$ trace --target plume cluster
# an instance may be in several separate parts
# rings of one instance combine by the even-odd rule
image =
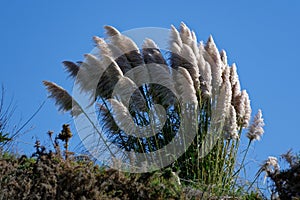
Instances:
[[[169,51],[166,55],[153,40],[145,38],[144,42],[141,48],[130,38],[124,35],[115,28],[110,26],[104,26],[108,38],[93,37],[96,47],[95,51],[84,55],[84,61],[75,63],[68,61],[63,62],[67,72],[73,77],[83,93],[89,95],[92,106],[96,101],[99,121],[110,142],[129,152],[153,152],[165,146],[175,137],[181,124],[182,112],[189,104],[197,116],[198,135],[193,144],[198,155],[203,155],[198,150],[200,145],[205,145],[203,138],[210,132],[219,132],[223,135],[218,144],[221,150],[211,156],[223,156],[222,160],[223,164],[216,165],[218,172],[222,173],[221,165],[231,174],[233,165],[226,163],[226,159],[233,163],[236,155],[233,151],[238,147],[238,141],[244,128],[248,128],[252,111],[249,96],[246,90],[242,90],[239,79],[236,65],[228,63],[226,51],[218,49],[211,34],[206,42],[198,41],[195,32],[189,29],[183,22],[178,29],[171,25],[169,41]],[[68,111],[73,110],[72,115],[77,116],[83,112],[73,112],[80,107],[67,91],[52,82],[44,81],[44,84],[61,111]],[[251,140],[258,140],[263,133],[263,121],[260,109],[249,129],[247,137]],[[158,132],[154,135],[147,137],[136,137],[134,132],[143,129],[137,129],[137,126],[147,126]],[[162,113],[166,115],[164,127],[159,123]],[[155,109],[158,104],[165,109],[164,113]],[[178,162],[179,168],[185,169],[185,163]],[[192,164],[187,164],[193,166],[202,162],[200,158]],[[182,156],[182,160],[190,157],[186,152],[186,157]],[[129,135],[125,130],[131,130]],[[198,180],[202,174],[197,174]],[[154,125],[150,126],[151,120]],[[186,177],[190,173],[186,172]]]
[[[160,77],[166,84],[166,86],[156,85],[149,86],[147,94],[141,89],[141,92],[135,92],[132,96],[139,108],[145,107],[145,100],[151,101],[149,99],[145,99],[145,95],[151,95],[153,99],[165,105],[174,103],[174,92],[169,89],[175,87],[178,95],[183,98],[193,99],[194,103],[200,100],[209,99],[215,103],[219,119],[232,117],[234,111],[236,114],[236,120],[226,120],[229,122],[236,121],[238,127],[242,126],[247,127],[249,123],[251,112],[250,101],[246,90],[241,91],[236,65],[229,66],[225,50],[219,51],[211,35],[206,43],[197,41],[196,34],[182,22],[178,31],[174,26],[171,26],[170,42],[170,68],[168,68],[166,59],[155,42],[150,39],[145,39],[142,49],[140,50],[133,40],[126,36],[121,34],[118,30],[110,26],[104,26],[108,38],[93,37],[95,43],[98,50],[95,54],[85,54],[85,61],[75,63],[68,61],[62,62],[70,76],[75,78],[81,87],[82,91],[90,93],[93,101],[99,98],[107,99],[111,98],[115,85],[131,70],[136,67],[152,63],[162,65],[172,74],[172,70],[175,70],[185,78],[189,84],[183,86],[178,77],[173,77],[173,81],[169,76]],[[57,90],[53,90],[54,86],[50,87],[51,82],[43,82],[51,94],[50,97],[55,98],[60,110],[67,111],[72,107],[70,96],[60,88]],[[149,76],[155,77],[161,74],[158,70],[152,70]],[[136,79],[134,73],[130,78]],[[235,108],[233,112],[231,105]]]

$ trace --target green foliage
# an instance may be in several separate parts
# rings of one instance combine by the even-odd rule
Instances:
[[[76,156],[71,156],[65,159],[56,152],[47,151],[46,149],[40,150],[35,144],[36,152],[33,154],[36,158],[28,158],[24,155],[19,158],[11,154],[1,152],[0,157],[0,198],[3,199],[91,199],[168,199],[180,199],[182,189],[171,174],[167,175],[159,172],[144,174],[137,174],[123,173],[116,170],[103,168],[96,165],[90,160],[78,161]]]
[[[138,174],[126,173],[111,169],[104,168],[94,164],[91,160],[82,161],[78,161],[76,156],[74,155],[66,159],[61,155],[45,150],[43,154],[34,154],[40,156],[33,158],[29,158],[25,156],[18,157],[12,154],[6,152],[0,154],[0,199],[28,199],[32,200],[39,199],[100,199],[118,199],[131,200],[142,199],[157,200],[172,199],[176,200],[195,199],[209,199],[213,200],[220,199],[234,199],[257,200],[262,199],[256,194],[252,193],[248,195],[235,197],[230,196],[218,197],[209,192],[204,192],[196,187],[187,186],[179,182],[178,176],[169,168],[155,172]]]

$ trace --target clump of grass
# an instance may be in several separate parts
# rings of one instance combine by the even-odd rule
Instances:
[[[98,49],[97,55],[86,54],[83,62],[74,63],[69,61],[63,62],[71,77],[77,77],[76,83],[80,85],[80,89],[90,95],[91,105],[97,104],[98,119],[108,141],[102,139],[101,133],[97,130],[107,151],[114,157],[114,152],[111,152],[107,142],[110,142],[127,152],[141,153],[148,154],[163,148],[174,138],[181,140],[181,144],[188,149],[176,161],[168,166],[173,171],[178,173],[181,180],[188,185],[192,183],[204,191],[206,190],[217,196],[236,195],[241,189],[237,182],[241,170],[244,166],[244,162],[251,144],[263,134],[263,121],[260,109],[254,119],[253,124],[249,127],[252,110],[248,93],[241,88],[235,63],[229,66],[225,50],[219,51],[211,35],[206,43],[197,41],[196,34],[182,22],[179,30],[171,26],[169,46],[170,51],[167,58],[162,53],[157,45],[151,39],[146,39],[141,51],[131,39],[123,35],[116,29],[110,26],[104,27],[108,36],[107,40],[97,37],[93,38]],[[52,82],[44,81],[44,85],[50,93],[50,97],[54,99],[60,110],[69,111],[75,117],[84,115],[95,129],[97,129],[83,108],[66,90]],[[161,105],[165,110],[167,116],[164,126],[153,136],[139,138],[129,134],[125,130],[136,133],[136,125],[143,127],[149,125],[151,116],[158,121],[161,114],[154,109],[157,104]],[[129,75],[125,74],[142,65],[151,65],[148,76],[150,80],[163,80],[164,85],[146,83],[139,87],[134,84],[134,77],[139,74]],[[185,146],[186,141],[178,136],[183,119],[188,117],[192,120],[195,119],[195,135],[190,146]],[[239,166],[237,160],[240,147],[240,142],[247,128],[250,128],[247,135],[249,142]],[[118,94],[112,93],[118,82],[125,88]],[[132,92],[128,106],[126,100],[122,99],[122,94]],[[137,159],[127,158],[133,167],[142,163]],[[156,65],[163,65],[164,70],[160,71],[153,70]],[[155,124],[149,129],[155,132],[159,124]],[[167,152],[171,157],[176,155],[172,152]],[[162,161],[162,156],[158,155],[156,159]]]

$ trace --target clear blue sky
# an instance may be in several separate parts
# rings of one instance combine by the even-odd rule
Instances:
[[[299,67],[300,27],[300,1],[260,1],[256,0],[248,1],[157,1],[101,1],[97,0],[81,1],[39,1],[27,0],[23,1],[9,0],[2,0],[0,4],[0,51],[1,61],[0,82],[5,85],[8,97],[14,96],[17,106],[15,117],[17,121],[21,116],[24,122],[46,98],[47,94],[42,84],[42,80],[50,80],[64,86],[71,91],[72,87],[72,80],[66,78],[61,62],[65,60],[81,61],[84,53],[88,53],[93,48],[92,35],[104,36],[103,25],[112,25],[116,27],[121,31],[147,26],[169,28],[171,24],[178,26],[182,20],[196,32],[198,39],[205,41],[211,33],[218,47],[227,51],[229,63],[236,62],[242,87],[249,92],[254,113],[261,107],[266,123],[265,134],[260,142],[256,142],[251,151],[252,158],[260,162],[270,155],[279,155],[292,148],[296,151],[300,151],[299,115],[300,111]],[[17,150],[28,149],[33,150],[34,136],[45,142],[45,133],[49,130],[53,130],[58,134],[63,123],[72,123],[71,117],[58,112],[52,100],[47,100],[45,106],[31,122],[27,128],[35,127],[19,140],[24,142]]]

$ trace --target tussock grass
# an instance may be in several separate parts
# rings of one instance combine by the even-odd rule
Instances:
[[[235,63],[229,66],[225,50],[219,51],[211,35],[206,43],[197,41],[196,34],[182,22],[178,30],[172,25],[169,44],[170,50],[167,56],[163,55],[158,46],[151,39],[146,39],[141,51],[131,39],[123,35],[116,29],[110,26],[104,26],[108,38],[104,39],[94,36],[94,40],[99,51],[95,54],[86,54],[83,62],[73,63],[69,61],[63,62],[71,77],[76,77],[76,81],[82,91],[91,95],[91,105],[97,104],[98,119],[108,141],[103,140],[106,147],[103,151],[109,151],[114,158],[114,152],[110,151],[107,142],[111,142],[125,151],[145,154],[157,151],[165,146],[174,138],[181,141],[181,143],[186,150],[178,159],[169,166],[163,166],[170,168],[179,175],[180,179],[185,181],[185,184],[195,183],[201,189],[217,196],[232,195],[240,195],[243,188],[237,182],[251,144],[263,134],[263,119],[260,109],[247,133],[249,142],[240,164],[237,159],[241,140],[246,138],[242,134],[247,131],[249,125],[252,111],[248,93],[240,88],[240,84]],[[71,111],[72,116],[84,115],[95,129],[96,128],[85,111],[68,92],[61,87],[49,81],[44,81],[44,84],[61,111]],[[164,126],[153,136],[139,138],[127,133],[135,133],[139,130],[135,126],[148,126],[151,119],[158,120],[162,115],[153,107],[158,104],[164,108],[167,117]],[[185,139],[177,135],[181,128],[186,129],[183,119],[195,120],[195,135],[190,146],[186,146]],[[146,83],[138,87],[133,83],[136,77],[141,80],[163,81],[164,85]],[[143,75],[139,70],[134,71],[138,66],[150,65],[147,76]],[[113,92],[118,82],[123,88],[117,94]],[[149,130],[155,132],[160,124],[153,123]],[[138,165],[140,160],[129,158],[132,165]],[[124,98],[124,94],[132,94],[129,103]],[[156,65],[163,65],[162,71],[154,70]],[[161,155],[157,155],[157,160],[163,161]],[[172,156],[176,155],[172,152],[167,152]]]

